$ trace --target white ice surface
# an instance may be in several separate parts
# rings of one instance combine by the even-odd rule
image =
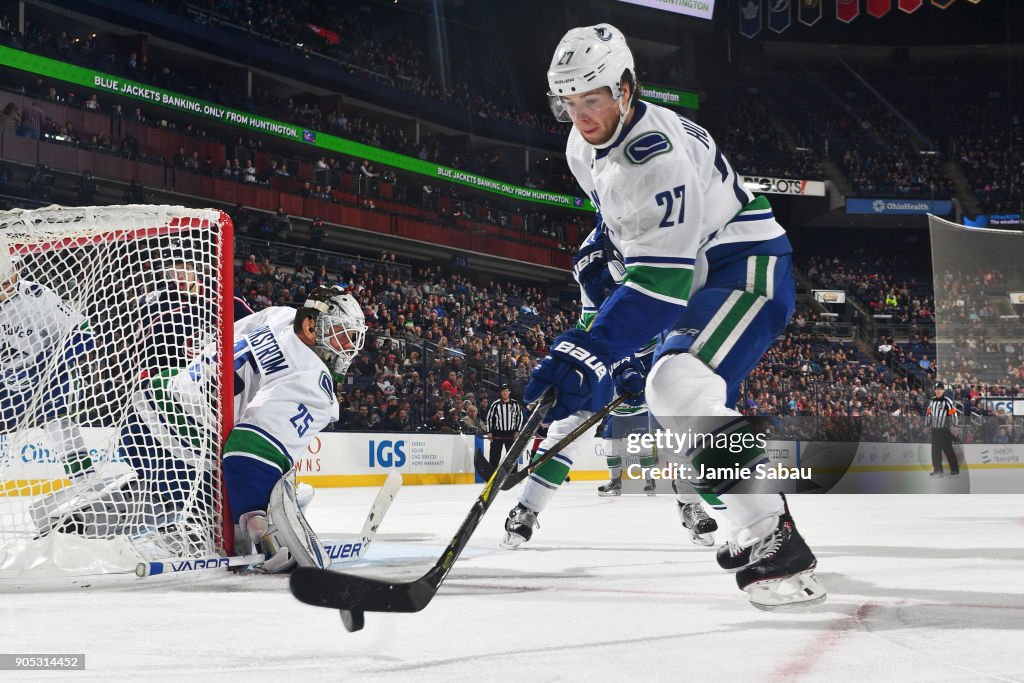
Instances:
[[[567,484],[541,518],[534,540],[516,553],[497,549],[504,517],[516,498],[502,493],[434,601],[421,614],[367,614],[363,632],[346,633],[336,611],[306,606],[292,599],[283,577],[222,575],[189,585],[146,584],[58,593],[0,594],[0,653],[86,653],[86,672],[33,674],[33,678],[57,680],[341,680],[490,681],[612,680],[733,681],[763,680],[896,681],[1024,680],[1024,496],[797,496],[790,499],[796,522],[819,558],[819,576],[829,591],[828,602],[805,613],[761,612],[751,607],[731,576],[718,570],[711,551],[691,546],[680,529],[671,496],[598,499],[593,481]],[[476,486],[406,486],[383,522],[367,571],[420,575],[454,532],[480,488]],[[312,524],[326,536],[358,530],[375,489],[321,489],[309,512]],[[28,678],[3,672],[0,680]]]

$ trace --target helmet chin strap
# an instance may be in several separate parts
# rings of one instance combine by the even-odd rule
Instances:
[[[612,145],[619,137],[623,129],[625,120],[629,112],[629,106],[623,107],[623,96],[621,93],[617,101],[619,113],[619,121],[615,130],[608,140],[603,143],[590,145],[597,149],[604,149]]]

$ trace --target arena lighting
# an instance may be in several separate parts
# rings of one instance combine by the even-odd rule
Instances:
[[[919,154],[924,155],[930,155],[934,156],[939,154],[939,152],[934,150],[920,150]]]

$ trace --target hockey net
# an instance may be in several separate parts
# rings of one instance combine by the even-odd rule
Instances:
[[[56,207],[0,213],[0,588],[53,579],[80,585],[102,575],[133,573],[138,563],[151,560],[206,557],[220,553],[226,544],[220,473],[220,449],[231,423],[231,375],[218,367],[207,369],[200,389],[185,396],[171,395],[170,382],[210,343],[221,351],[232,338],[232,225],[229,217],[218,210],[132,205],[103,207]]]

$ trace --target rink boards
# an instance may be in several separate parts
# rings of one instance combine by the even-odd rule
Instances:
[[[479,480],[473,466],[475,451],[485,454],[490,444],[485,438],[466,435],[370,433],[324,433],[317,436],[302,455],[294,460],[299,480],[320,487],[379,486],[391,470],[402,472],[406,485],[472,483]],[[769,468],[814,468],[816,480],[819,472],[831,474],[829,490],[836,493],[936,492],[934,481],[929,482],[927,474],[931,469],[931,444],[866,443],[853,446],[857,453],[837,466],[838,459],[829,455],[835,444],[794,441],[768,441],[767,458]],[[45,442],[41,432],[23,434],[15,444],[0,434],[0,459],[3,482],[0,495],[32,495],[64,485],[63,468]],[[1024,444],[999,445],[969,444],[961,446],[964,475],[958,492],[1013,493],[1024,491]],[[576,462],[570,476],[577,480],[598,480],[607,478],[606,460],[589,447]],[[84,436],[96,463],[119,463],[119,455],[110,453],[111,431],[99,429],[84,429]],[[625,457],[624,466],[631,464],[631,457]],[[520,456],[521,463],[526,463],[526,453]]]

